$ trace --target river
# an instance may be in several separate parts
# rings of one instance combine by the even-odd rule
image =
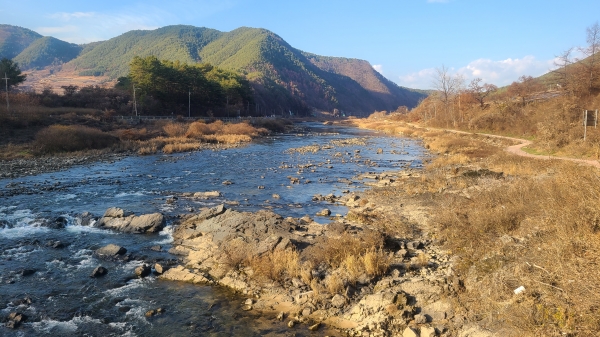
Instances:
[[[201,151],[174,155],[131,156],[115,162],[79,166],[63,171],[0,181],[3,196],[0,200],[0,320],[4,320],[11,312],[22,312],[28,319],[15,330],[0,325],[0,336],[276,336],[294,332],[298,336],[325,336],[329,331],[310,332],[306,329],[290,329],[282,322],[241,309],[245,298],[224,288],[161,281],[155,276],[135,278],[134,269],[144,263],[175,261],[176,257],[168,253],[172,239],[171,232],[178,215],[225,203],[229,208],[248,212],[268,208],[283,216],[299,217],[309,215],[322,224],[330,220],[313,214],[328,207],[333,215],[346,213],[346,207],[313,200],[313,195],[342,194],[366,188],[363,184],[351,178],[363,173],[398,170],[408,167],[419,168],[426,151],[417,140],[392,137],[360,129],[305,123],[297,133],[271,136],[242,147],[219,151]],[[138,214],[161,212],[168,217],[167,227],[159,233],[151,235],[127,234],[81,225],[78,220],[85,211],[99,218],[108,207],[120,207]],[[132,256],[128,262],[99,260],[94,254],[94,250],[111,243],[125,247]],[[183,193],[211,191],[221,191],[222,197],[203,200],[181,197]],[[91,270],[100,265],[107,267],[109,274],[100,278],[90,278]],[[57,219],[67,221],[64,228],[52,229],[44,225]],[[163,314],[147,318],[145,312],[163,307]],[[300,152],[289,150],[310,146],[317,151]],[[298,184],[292,184],[290,178],[297,178]]]

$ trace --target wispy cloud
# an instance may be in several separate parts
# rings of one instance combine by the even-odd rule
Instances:
[[[382,74],[383,68],[383,66],[381,65],[372,65],[372,66],[375,70],[381,74]]]
[[[73,19],[89,18],[93,17],[97,14],[93,12],[74,12],[70,13],[64,12],[57,12],[59,13],[54,13],[49,15],[50,18],[57,19],[63,21],[69,21]]]
[[[148,6],[145,11],[136,13],[132,10],[126,10],[116,13],[84,12],[63,12],[53,13],[47,16],[58,24],[54,26],[37,27],[36,30],[43,34],[51,35],[60,39],[75,43],[84,43],[108,39],[119,35],[130,30],[143,29],[155,29],[161,26],[168,14]]]
[[[477,59],[460,68],[451,68],[449,72],[462,75],[468,83],[475,78],[480,78],[486,83],[494,84],[498,86],[505,86],[517,80],[520,76],[525,75],[537,77],[555,68],[554,59],[548,60],[539,60],[532,56],[526,56],[522,58],[510,58],[503,60],[496,61],[489,59]],[[399,77],[399,84],[404,86],[424,89],[431,88],[432,82],[435,75],[435,68],[428,68],[420,71],[404,75]]]

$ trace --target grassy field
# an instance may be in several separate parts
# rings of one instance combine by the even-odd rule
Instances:
[[[495,138],[413,128],[402,123],[364,120],[356,122],[360,126],[423,139],[425,146],[438,155],[425,168],[418,179],[408,180],[399,186],[377,191],[389,195],[400,195],[394,200],[414,199],[427,206],[431,213],[431,237],[451,252],[456,259],[455,271],[464,281],[465,288],[452,299],[457,310],[466,320],[504,336],[591,336],[600,333],[600,263],[600,172],[596,168],[566,161],[533,159],[512,155],[502,150],[511,142]],[[516,296],[514,290],[522,286],[526,290]]]

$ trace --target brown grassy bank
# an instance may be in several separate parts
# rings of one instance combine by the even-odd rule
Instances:
[[[0,114],[0,131],[3,136],[0,142],[0,160],[28,158],[44,155],[55,155],[65,153],[75,154],[98,150],[109,152],[136,152],[140,154],[148,154],[160,151],[167,153],[190,151],[214,144],[220,144],[227,146],[249,142],[254,138],[263,136],[271,132],[282,132],[289,128],[291,122],[279,120],[254,119],[251,124],[247,122],[233,123],[224,123],[220,121],[197,121],[193,122],[161,121],[141,121],[135,124],[125,121],[112,118],[113,112],[88,109],[58,108],[47,108],[32,105],[28,111],[20,111],[18,115]]]
[[[600,174],[596,168],[563,161],[545,161],[511,155],[501,150],[509,144],[504,140],[472,135],[460,135],[444,132],[430,132],[400,124],[364,120],[358,122],[361,126],[422,138],[427,147],[439,155],[425,167],[420,177],[407,180],[398,185],[374,190],[372,198],[384,195],[379,202],[396,204],[412,200],[427,207],[432,217],[428,234],[450,250],[456,258],[455,268],[466,286],[454,299],[454,303],[466,322],[475,323],[500,335],[525,336],[591,336],[600,333],[600,263]],[[526,290],[517,296],[513,291],[522,285]]]

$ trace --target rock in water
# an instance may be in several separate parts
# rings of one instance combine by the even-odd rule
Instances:
[[[156,263],[154,266],[154,268],[157,274],[162,274],[168,269],[164,267],[164,266],[159,263]]]
[[[111,244],[108,245],[103,247],[96,250],[95,253],[102,256],[112,257],[125,254],[128,251],[125,248],[117,245]]]
[[[24,269],[21,271],[21,275],[24,276],[29,276],[35,273],[37,271],[34,269]]]
[[[103,276],[107,274],[108,270],[105,268],[101,266],[97,266],[93,271],[90,276],[94,278]]]
[[[143,265],[136,268],[135,270],[135,274],[140,277],[142,277],[142,278],[147,276],[151,273],[151,269],[148,265],[144,264]]]
[[[152,233],[160,231],[164,227],[166,222],[164,216],[160,213],[155,213],[151,214],[142,215],[138,217],[134,217],[128,227],[129,227],[128,232],[135,233]]]
[[[96,224],[98,227],[102,227],[129,233],[153,233],[162,230],[166,223],[164,216],[160,213],[147,214],[139,216],[135,216],[119,208],[108,208],[104,215]]]
[[[9,328],[14,329],[18,328],[21,323],[27,319],[27,316],[21,313],[17,312],[13,312],[9,314],[6,324],[6,327]]]
[[[331,215],[331,211],[328,209],[325,209],[321,210],[322,211],[316,213],[317,216],[329,216]]]

